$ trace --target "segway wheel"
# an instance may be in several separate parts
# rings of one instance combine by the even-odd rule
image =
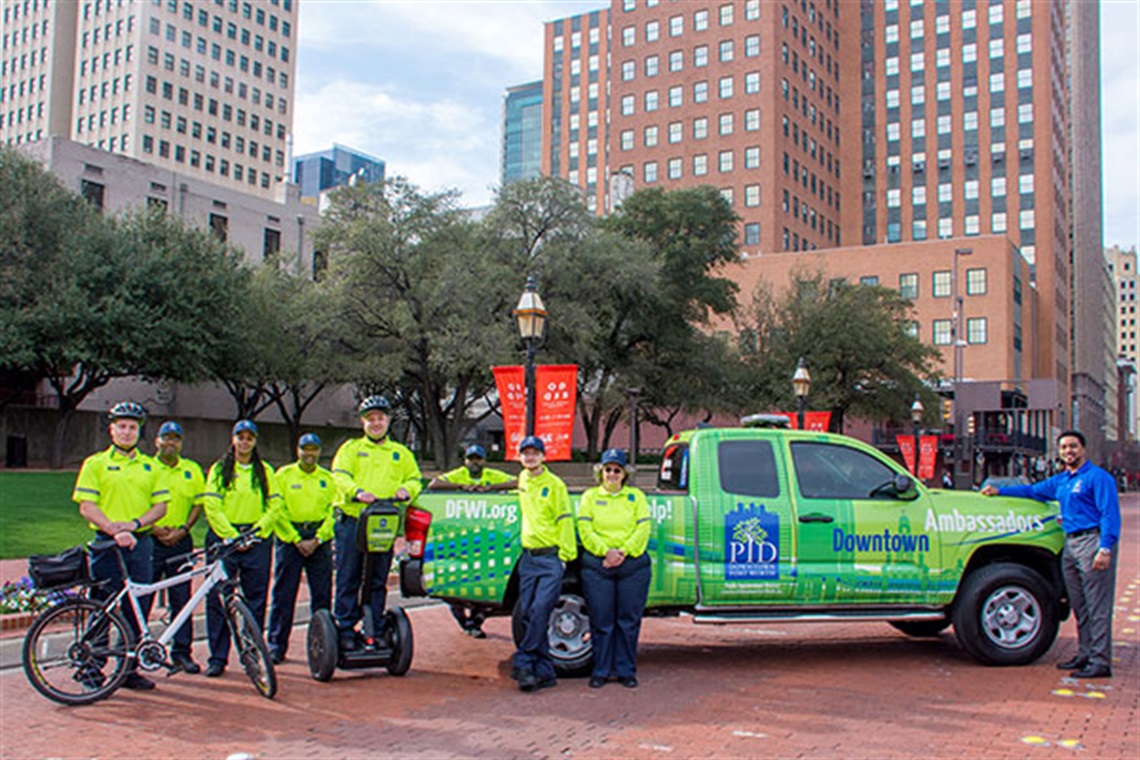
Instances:
[[[404,610],[400,608],[394,608],[385,612],[386,622],[386,631],[393,654],[390,660],[386,666],[389,673],[394,676],[404,676],[409,669],[413,658],[414,646],[414,638],[410,620]]]
[[[313,614],[309,624],[307,638],[307,648],[308,664],[312,678],[320,682],[326,682],[330,680],[336,668],[339,656],[338,648],[339,644],[337,629],[329,610],[320,610]]]

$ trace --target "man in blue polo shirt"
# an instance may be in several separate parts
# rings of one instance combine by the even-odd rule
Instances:
[[[1065,470],[1047,480],[1031,485],[996,488],[989,486],[982,490],[983,494],[1031,498],[1041,501],[1058,501],[1060,505],[1060,522],[1066,535],[1062,559],[1064,578],[1078,627],[1079,649],[1075,657],[1058,665],[1058,669],[1073,669],[1072,676],[1076,678],[1111,678],[1111,632],[1116,570],[1116,556],[1121,524],[1119,501],[1115,479],[1108,473],[1087,460],[1085,449],[1086,440],[1081,432],[1070,430],[1061,433],[1058,439],[1059,454]]]

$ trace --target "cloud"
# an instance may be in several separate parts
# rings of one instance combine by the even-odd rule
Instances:
[[[1129,248],[1140,243],[1140,51],[1135,42],[1140,33],[1140,4],[1133,2],[1103,2],[1101,9],[1102,133],[1104,191],[1104,240],[1106,247],[1116,244]]]
[[[386,161],[389,176],[399,174],[430,191],[456,187],[464,193],[464,203],[484,203],[489,196],[486,187],[498,179],[498,136],[501,126],[484,110],[452,98],[433,100],[405,98],[384,85],[341,79],[323,82],[317,89],[298,92],[298,107],[295,118],[295,155],[322,150],[336,143],[368,153]]]

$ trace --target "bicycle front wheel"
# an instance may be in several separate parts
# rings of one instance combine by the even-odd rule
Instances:
[[[25,637],[22,652],[23,670],[31,685],[46,698],[65,705],[89,704],[107,697],[120,686],[128,674],[133,635],[121,615],[89,599],[74,598],[50,609],[37,618]]]
[[[251,611],[242,599],[235,597],[228,600],[227,611],[232,636],[242,666],[257,692],[266,698],[273,699],[277,689],[277,682],[274,668],[260,627]]]

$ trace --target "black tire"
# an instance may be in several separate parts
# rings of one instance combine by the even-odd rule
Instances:
[[[947,618],[936,620],[910,621],[889,621],[891,626],[909,636],[920,638],[938,637],[944,630],[950,626],[951,621]]]
[[[120,614],[103,608],[99,603],[85,598],[74,598],[47,610],[35,620],[25,637],[22,652],[23,671],[31,684],[41,695],[63,705],[80,705],[92,703],[105,698],[119,688],[129,673],[130,653],[133,648],[134,635]]]
[[[234,597],[227,602],[227,612],[231,633],[242,667],[256,690],[263,697],[271,699],[275,696],[277,689],[277,681],[274,668],[260,627],[251,611],[242,599]]]
[[[319,682],[326,682],[330,680],[337,666],[339,655],[339,644],[337,628],[330,612],[325,608],[314,613],[309,624],[307,636],[307,654],[309,670],[312,678]]]
[[[394,676],[404,676],[410,668],[414,652],[414,637],[410,620],[406,612],[400,608],[393,608],[385,612],[386,623],[385,628],[385,634],[393,653],[392,657],[386,666],[389,673]]]
[[[548,638],[551,656],[557,676],[564,677],[581,675],[591,670],[593,657],[588,610],[584,598],[576,594],[562,592],[559,597],[548,623]],[[512,635],[516,646],[520,645],[524,632],[520,605],[517,600],[512,613]]]
[[[963,649],[983,664],[994,666],[1023,665],[1037,660],[1051,647],[1057,635],[1059,624],[1049,585],[1041,575],[1029,567],[1013,563],[998,563],[982,567],[972,572],[963,580],[955,601],[952,615],[956,636]]]

